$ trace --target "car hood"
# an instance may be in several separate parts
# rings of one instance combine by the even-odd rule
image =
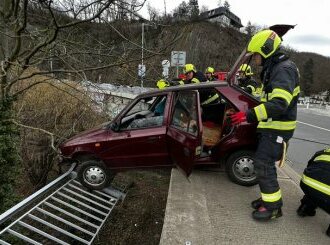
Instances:
[[[93,142],[103,141],[104,139],[104,133],[107,131],[110,135],[110,131],[107,127],[108,124],[109,126],[109,122],[106,122],[93,128],[82,132],[74,136],[63,143],[60,147],[61,148],[73,145],[90,143]]]

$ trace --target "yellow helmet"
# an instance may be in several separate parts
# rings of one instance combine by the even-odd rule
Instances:
[[[211,73],[213,75],[215,70],[214,69],[213,67],[207,67],[205,71],[205,73]]]
[[[193,71],[193,72],[197,72],[197,71],[194,65],[192,64],[186,64],[183,68],[184,73],[187,73]]]
[[[267,58],[270,56],[277,50],[281,43],[281,39],[274,31],[270,30],[264,30],[255,34],[251,39],[248,45],[247,50],[249,52],[255,53],[259,53],[262,57]]]
[[[165,87],[169,87],[169,83],[165,80],[164,79],[160,79],[159,82],[158,80],[156,86],[160,89],[164,89]]]
[[[238,72],[244,72],[244,74],[248,76],[252,76],[253,74],[251,67],[247,64],[242,64],[239,69]]]

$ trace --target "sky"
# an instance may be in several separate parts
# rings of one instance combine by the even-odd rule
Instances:
[[[294,29],[289,31],[284,37],[283,45],[288,46],[298,51],[305,52],[313,52],[330,57],[330,0],[278,0],[274,1],[260,0],[227,0],[230,5],[230,10],[241,19],[242,24],[246,26],[249,20],[253,24],[260,26],[270,26],[276,24],[284,24],[297,25]],[[164,2],[166,2],[166,10],[168,14],[183,1],[181,0],[146,0],[150,5],[155,8],[162,14],[164,11]],[[199,8],[204,5],[211,9],[218,7],[218,0],[214,1],[208,0],[198,0]],[[146,4],[140,13],[144,16],[148,18]],[[189,2],[189,0],[184,1]]]

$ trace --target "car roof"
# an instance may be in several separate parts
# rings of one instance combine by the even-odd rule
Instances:
[[[196,83],[181,85],[173,86],[162,89],[157,89],[143,93],[137,96],[136,98],[144,97],[145,96],[150,95],[150,96],[162,93],[169,92],[173,92],[190,90],[194,90],[206,88],[225,87],[229,86],[229,84],[227,82],[223,81],[213,81],[211,82],[206,82]]]

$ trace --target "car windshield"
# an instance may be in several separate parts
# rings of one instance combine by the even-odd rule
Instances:
[[[127,114],[127,116],[137,113],[137,112],[150,110],[152,106],[154,101],[155,101],[156,97],[148,97],[146,98],[140,99]]]

